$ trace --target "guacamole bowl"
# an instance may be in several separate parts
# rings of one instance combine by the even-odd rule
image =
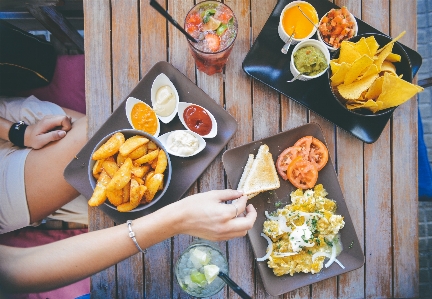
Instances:
[[[310,80],[318,77],[322,75],[327,71],[330,61],[330,55],[328,50],[325,44],[317,40],[311,40],[313,39],[303,41],[297,44],[292,51],[290,65],[290,70],[294,78],[304,81]]]

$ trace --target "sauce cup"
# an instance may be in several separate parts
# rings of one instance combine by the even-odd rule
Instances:
[[[149,133],[144,130],[142,130],[134,125],[133,119],[132,115],[134,106],[138,104],[140,105],[144,104],[146,106],[143,106],[152,110],[155,114],[154,114],[156,117],[155,121],[156,127],[157,125],[156,132],[152,135],[155,137],[159,136],[160,130],[160,125],[159,120],[155,112],[154,111],[149,105],[142,101],[132,97],[129,97],[126,102],[125,111],[126,109],[126,115],[129,122],[133,129],[139,130],[144,132]],[[143,119],[148,119],[148,117],[143,117]]]
[[[178,111],[178,115],[181,122],[186,129],[195,133],[199,135],[204,138],[214,138],[217,134],[217,122],[215,118],[211,112],[210,112],[205,108],[199,105],[191,103],[181,102],[179,104]],[[189,108],[191,106],[196,106],[205,111],[205,113],[209,116],[211,123],[211,129],[207,134],[203,135],[199,134],[199,131],[195,129],[195,130],[189,127],[187,122],[184,117],[185,115],[185,110]],[[199,122],[203,120],[195,120],[195,127],[196,126],[200,126]],[[196,123],[197,121],[198,123],[197,125]]]
[[[328,68],[328,66],[330,62],[330,56],[329,52],[324,43],[316,40],[306,40],[297,44],[294,48],[291,55],[290,68],[292,75],[298,79],[303,81],[307,81],[318,77],[324,74]],[[294,61],[294,54],[300,49],[307,46],[312,46],[316,48],[321,51],[324,55],[325,59],[326,59],[327,67],[324,69],[319,73],[315,75],[311,76],[303,74],[296,68]]]
[[[192,131],[186,130],[176,130],[164,134],[158,137],[158,139],[163,145],[167,152],[172,155],[180,157],[191,157],[196,155],[202,151],[206,147],[206,143],[204,139],[199,135]],[[186,152],[191,146],[191,140],[196,141],[196,149],[190,152]],[[183,152],[182,149],[184,147],[186,151]],[[190,139],[192,135],[194,138]],[[184,138],[185,136],[189,139]],[[173,138],[176,134],[177,136]]]
[[[176,88],[170,79],[163,73],[162,73],[157,76],[153,82],[151,90],[151,102],[154,109],[158,118],[165,124],[170,122],[175,116],[177,114],[179,101],[179,96]],[[159,89],[164,87],[167,86],[172,93],[173,98],[167,102],[161,103],[157,98]],[[172,105],[172,112],[168,115],[160,115],[158,108],[159,107],[163,108],[166,105]]]

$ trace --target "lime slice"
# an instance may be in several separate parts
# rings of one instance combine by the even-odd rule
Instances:
[[[209,18],[208,22],[203,25],[203,30],[205,31],[216,30],[219,26],[221,23],[222,22],[212,17],[209,17]]]
[[[201,286],[204,286],[206,283],[206,278],[204,274],[200,272],[197,271],[190,274],[191,281]]]
[[[192,250],[191,255],[192,258],[197,261],[202,265],[206,265],[208,264],[210,260],[210,256],[205,252],[196,248]]]
[[[216,278],[219,272],[219,267],[215,265],[207,265],[205,266],[204,267],[204,274],[206,279],[209,284]]]

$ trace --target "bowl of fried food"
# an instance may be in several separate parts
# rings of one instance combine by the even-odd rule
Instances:
[[[399,36],[393,39],[385,35],[374,33],[361,34],[347,41],[343,41],[340,48],[333,54],[328,71],[329,83],[336,100],[346,109],[355,114],[370,117],[391,113],[399,106],[424,89],[412,83],[412,68],[410,60],[402,45],[397,42],[406,32],[402,32]]]
[[[160,200],[168,188],[171,177],[171,162],[166,150],[157,138],[142,131],[131,129],[124,129],[112,133],[103,138],[96,146],[90,158],[88,172],[90,183],[94,191],[88,202],[89,206],[98,206],[104,204],[120,212],[131,212],[143,210],[153,205]]]

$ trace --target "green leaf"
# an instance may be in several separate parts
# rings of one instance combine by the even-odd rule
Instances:
[[[217,28],[216,33],[217,35],[221,36],[228,28],[226,24],[221,23],[219,27]]]

